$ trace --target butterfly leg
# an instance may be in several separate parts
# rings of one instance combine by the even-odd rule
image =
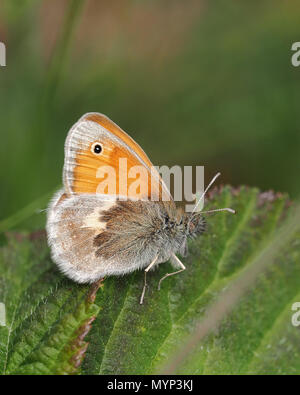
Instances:
[[[173,259],[174,258],[181,268],[180,270],[170,273],[168,273],[160,279],[158,286],[158,290],[160,290],[160,288],[162,281],[168,277],[172,276],[181,272],[185,270],[186,270],[186,268],[183,264],[175,254],[172,254]]]
[[[152,262],[151,262],[149,266],[148,265],[144,272],[144,285],[142,293],[140,300],[140,304],[143,304],[144,297],[147,285],[146,277],[149,270],[153,267],[156,262],[158,258],[158,256],[156,256]]]

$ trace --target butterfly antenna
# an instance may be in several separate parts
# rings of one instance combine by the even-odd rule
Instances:
[[[186,236],[187,238],[189,226],[192,219],[194,213],[209,189],[215,181],[221,174],[219,171],[212,179],[200,197],[193,210],[189,217],[189,219],[186,230]],[[230,208],[221,208],[219,209],[210,210],[202,212],[201,213],[201,214],[212,213],[214,212],[227,211],[231,213],[235,214],[235,210],[234,210]]]
[[[204,197],[209,189],[213,184],[215,181],[221,174],[219,171],[212,179],[202,194],[194,208],[190,216],[190,219],[194,213]]]
[[[233,209],[229,208],[221,208],[219,209],[215,209],[202,212],[201,210],[201,214],[205,214],[210,213],[222,211],[227,211],[234,214],[237,212]]]

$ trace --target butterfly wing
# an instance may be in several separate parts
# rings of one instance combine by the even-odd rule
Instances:
[[[149,260],[153,260],[157,253],[151,242],[147,242],[147,236],[151,237],[149,230],[150,213],[153,209],[154,202],[134,201],[121,202],[112,197],[98,194],[74,194],[68,197],[62,189],[53,198],[48,211],[47,226],[48,243],[51,248],[52,257],[62,272],[75,281],[81,283],[93,282],[108,275],[121,275],[149,265]]]
[[[157,222],[157,218],[164,218],[165,212],[164,205],[175,206],[167,188],[143,150],[122,130],[108,118],[98,113],[90,113],[85,115],[73,126],[68,135],[65,146],[65,160],[63,173],[64,189],[58,192],[53,199],[48,210],[47,223],[48,242],[50,246],[53,259],[67,276],[80,283],[91,282],[107,275],[122,274],[147,266],[157,254],[157,247],[152,244],[153,228]],[[139,173],[139,185],[136,189],[136,177]],[[122,202],[123,194],[127,200]],[[127,179],[127,183],[121,184]]]
[[[65,161],[63,175],[64,183],[67,194],[99,194],[119,196],[124,196],[133,199],[172,200],[170,193],[158,173],[141,147],[127,134],[106,116],[98,113],[87,113],[72,128],[68,135],[65,146]],[[94,152],[96,144],[101,152],[99,153]]]

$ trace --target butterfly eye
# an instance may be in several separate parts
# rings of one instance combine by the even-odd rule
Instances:
[[[99,143],[97,142],[93,144],[91,148],[92,153],[96,154],[94,155],[99,155],[102,151],[102,145]]]

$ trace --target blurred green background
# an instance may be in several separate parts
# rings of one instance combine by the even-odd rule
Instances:
[[[300,102],[300,69],[291,65],[292,43],[300,40],[299,20],[300,1],[264,0],[235,1],[231,0],[46,0],[0,0],[0,40],[7,46],[7,67],[0,67],[0,118],[1,122],[0,167],[1,188],[0,199],[0,220],[9,217],[27,205],[33,203],[21,216],[46,207],[44,196],[60,185],[63,162],[63,144],[69,128],[84,112],[97,111],[106,114],[136,139],[156,165],[205,165],[206,182],[217,170],[222,172],[222,182],[234,185],[246,184],[289,193],[293,199],[299,195],[300,145],[299,106]],[[35,228],[43,225],[45,214],[36,213],[21,226]],[[13,218],[6,226],[17,226]]]

